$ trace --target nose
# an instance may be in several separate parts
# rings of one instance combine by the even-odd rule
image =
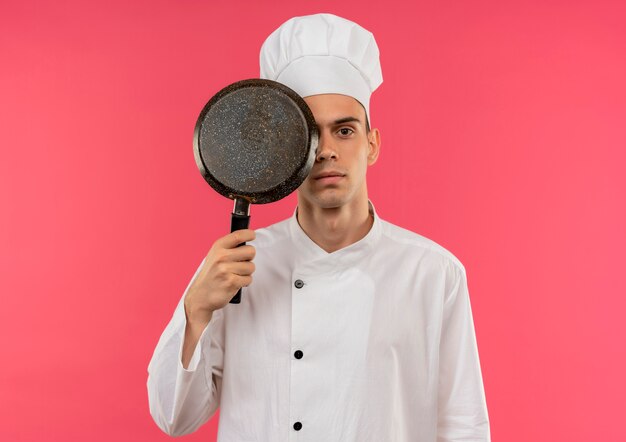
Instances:
[[[331,159],[336,160],[337,156],[336,150],[331,140],[331,137],[321,132],[320,130],[318,146],[316,152],[316,161],[320,162]]]

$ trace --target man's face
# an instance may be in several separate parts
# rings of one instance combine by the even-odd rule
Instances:
[[[319,129],[320,137],[315,162],[310,174],[299,188],[299,198],[304,198],[308,203],[324,208],[336,208],[348,204],[356,198],[367,198],[366,184],[365,180],[367,167],[375,163],[379,153],[380,137],[378,129],[373,129],[367,135],[365,110],[357,100],[349,96],[337,94],[321,94],[303,98],[312,111]]]

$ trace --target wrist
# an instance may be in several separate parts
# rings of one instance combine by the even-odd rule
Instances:
[[[184,306],[185,314],[187,323],[194,328],[194,326],[203,327],[207,325],[210,320],[213,314],[213,310],[207,309],[196,309],[190,306],[185,303]]]

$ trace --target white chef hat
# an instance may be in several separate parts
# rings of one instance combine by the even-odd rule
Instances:
[[[370,120],[369,102],[371,93],[382,83],[382,75],[379,57],[379,50],[372,33],[353,22],[329,13],[311,15],[291,18],[270,34],[261,47],[260,56],[260,77],[276,81],[286,85],[303,97],[320,94],[335,93],[353,97],[364,106],[368,120]]]

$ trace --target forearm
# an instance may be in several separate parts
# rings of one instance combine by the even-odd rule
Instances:
[[[490,429],[478,350],[466,276],[463,268],[455,268],[450,283],[451,289],[444,302],[439,361],[440,369],[438,400],[438,442],[448,442],[462,440],[486,442],[490,441]]]
[[[219,405],[219,391],[216,383],[220,381],[212,378],[213,367],[219,367],[220,361],[219,354],[210,355],[209,344],[215,337],[216,330],[208,330],[215,327],[220,318],[213,314],[210,325],[206,320],[204,325],[190,325],[187,333],[186,317],[182,301],[161,337],[149,366],[148,391],[151,414],[159,427],[169,435],[183,435],[194,431],[214,413]],[[183,358],[183,350],[186,346],[187,355]],[[189,339],[185,338],[186,333],[190,335]],[[186,359],[184,368],[182,359]]]
[[[198,319],[186,313],[186,319],[187,319],[181,359],[182,365],[185,369],[188,369],[189,364],[202,333],[207,326],[213,314],[209,312],[208,316]]]

